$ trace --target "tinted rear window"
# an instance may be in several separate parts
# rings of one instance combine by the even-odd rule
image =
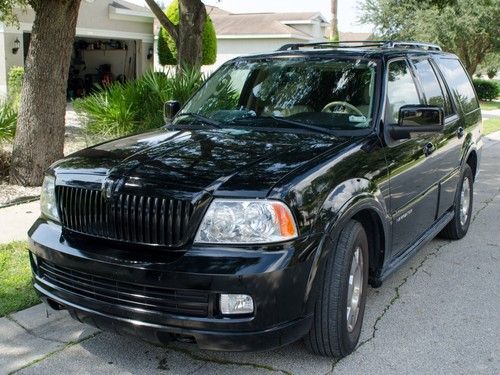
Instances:
[[[459,60],[451,58],[440,58],[438,61],[440,67],[447,80],[451,90],[455,93],[455,95],[461,106],[466,113],[470,112],[478,108],[479,104],[476,97],[474,89],[468,76]]]

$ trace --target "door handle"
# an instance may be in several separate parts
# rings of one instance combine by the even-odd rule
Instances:
[[[423,147],[423,151],[425,156],[429,156],[431,154],[435,151],[435,147],[433,143],[429,142]]]
[[[465,133],[465,131],[463,127],[459,127],[457,130],[457,136],[459,139],[463,137]]]

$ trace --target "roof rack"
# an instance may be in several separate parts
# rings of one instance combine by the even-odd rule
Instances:
[[[355,48],[353,47],[362,48],[368,47],[391,48],[423,49],[425,50],[442,51],[441,47],[435,44],[409,41],[405,41],[369,40],[363,41],[341,41],[337,42],[331,41],[304,43],[293,43],[284,45],[278,49],[278,51],[297,50],[304,47],[317,49],[330,48]]]

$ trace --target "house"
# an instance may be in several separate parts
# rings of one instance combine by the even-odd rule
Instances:
[[[101,71],[109,69],[114,78],[119,77],[134,78],[153,66],[153,17],[149,9],[121,0],[82,0],[77,24],[71,70],[68,85],[71,92],[71,85],[75,86],[70,94],[76,96],[81,93],[76,90],[84,90],[100,80]],[[0,96],[7,92],[7,74],[12,66],[23,66],[27,51],[34,19],[34,12],[29,8],[26,12],[19,11],[18,16],[20,23],[18,28],[4,25],[0,22]]]
[[[343,42],[358,41],[367,41],[373,38],[373,34],[372,33],[362,32],[339,32],[339,40]]]
[[[148,8],[136,5],[124,0],[82,0],[78,19],[70,72],[68,79],[68,97],[77,97],[92,89],[95,83],[107,82],[111,79],[134,79],[150,68],[163,69],[158,63],[155,44],[160,26]],[[212,71],[226,61],[238,55],[272,51],[287,43],[306,42],[326,40],[328,23],[319,12],[271,13],[251,13],[239,14],[227,12],[217,7],[207,6],[207,11],[213,21],[217,36],[218,52],[216,64],[205,68],[206,71]],[[0,96],[6,93],[8,72],[12,66],[23,66],[26,57],[34,19],[34,12],[30,8],[25,12],[19,12],[19,28],[0,24]]]
[[[258,13],[231,13],[212,6],[207,6],[207,12],[213,22],[217,37],[217,59],[214,65],[206,67],[206,70],[213,70],[226,61],[239,55],[273,51],[285,44],[292,43],[324,41],[329,24],[319,12]],[[157,35],[160,27],[159,22],[155,20],[155,35]],[[155,66],[159,67],[156,59]]]

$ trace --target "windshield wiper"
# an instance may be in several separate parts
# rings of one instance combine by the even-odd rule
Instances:
[[[194,112],[187,112],[183,113],[179,113],[178,116],[185,116],[194,118],[199,121],[203,124],[209,125],[214,128],[222,128],[222,124],[221,122],[207,117]]]
[[[293,125],[312,131],[325,134],[332,135],[334,135],[330,131],[324,128],[317,126],[306,124],[302,122],[292,120],[272,115],[270,116],[260,116],[260,118],[270,118],[278,122],[280,122]]]

